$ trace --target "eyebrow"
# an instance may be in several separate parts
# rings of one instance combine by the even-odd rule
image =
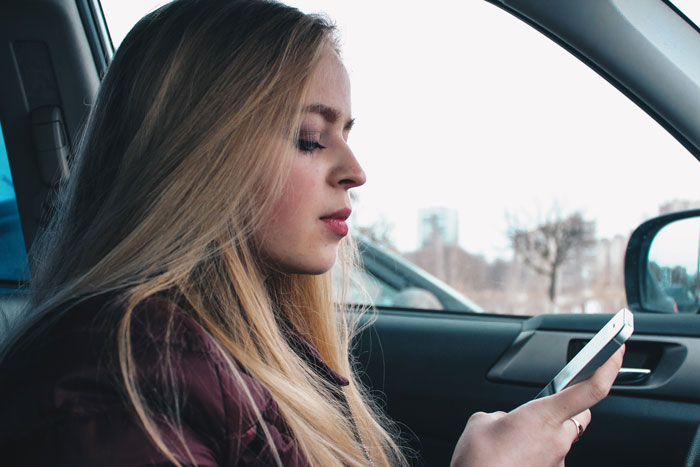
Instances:
[[[337,122],[339,120],[341,113],[336,109],[332,107],[327,106],[323,104],[313,104],[308,106],[303,110],[307,113],[315,113],[320,115],[328,122],[332,124]],[[348,119],[344,126],[344,130],[350,130],[353,126],[355,122],[355,118],[350,118],[352,119]]]

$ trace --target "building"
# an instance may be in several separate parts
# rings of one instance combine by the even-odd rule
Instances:
[[[419,210],[418,215],[418,239],[420,247],[424,247],[437,244],[446,245],[456,245],[458,240],[458,214],[455,210],[444,207],[438,207]]]
[[[696,209],[700,209],[700,200],[689,200],[675,199],[664,203],[659,206],[659,215],[675,212]]]

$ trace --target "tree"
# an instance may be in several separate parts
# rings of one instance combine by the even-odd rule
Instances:
[[[561,266],[575,254],[595,244],[595,222],[584,220],[581,212],[576,212],[564,218],[557,213],[533,229],[524,229],[519,226],[517,220],[509,219],[508,236],[516,257],[521,258],[525,265],[537,273],[549,278],[549,284],[548,295],[552,303],[555,299],[558,273]]]

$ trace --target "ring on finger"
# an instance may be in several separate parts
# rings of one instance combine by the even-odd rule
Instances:
[[[573,417],[568,418],[573,422],[575,426],[577,431],[577,435],[575,440],[573,441],[574,443],[578,441],[581,437],[584,431],[584,429],[580,422]]]

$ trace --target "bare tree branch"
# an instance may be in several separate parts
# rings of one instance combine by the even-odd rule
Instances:
[[[521,259],[525,265],[537,273],[549,277],[549,298],[553,303],[556,296],[557,273],[562,265],[577,252],[594,245],[595,239],[595,222],[585,220],[580,212],[575,212],[564,218],[555,207],[555,214],[532,229],[521,228],[516,217],[508,216],[509,227],[508,236],[515,255]]]

